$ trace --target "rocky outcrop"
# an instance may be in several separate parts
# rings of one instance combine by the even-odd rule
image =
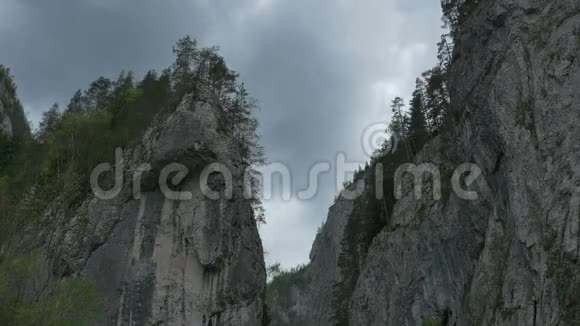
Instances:
[[[250,201],[243,197],[243,165],[240,161],[239,150],[228,137],[219,131],[220,109],[209,95],[194,99],[188,96],[174,112],[160,119],[147,131],[141,143],[123,152],[123,174],[125,179],[119,195],[108,201],[94,197],[86,201],[72,221],[67,236],[64,256],[70,271],[88,277],[94,284],[101,302],[103,314],[100,325],[243,325],[254,326],[262,323],[265,270],[262,247]],[[203,168],[216,161],[226,166],[233,176],[233,197],[225,196],[227,178],[211,175],[208,182],[212,190],[221,193],[218,200],[209,199],[200,190],[200,174]],[[188,172],[183,180],[175,180],[172,173],[167,179],[172,191],[189,191],[191,195],[169,199],[159,186],[160,172],[170,163],[180,163],[187,167]],[[141,191],[134,195],[134,188],[141,186]]]
[[[427,145],[416,161],[434,163],[444,170],[466,163],[474,163],[482,169],[483,175],[475,189],[480,194],[476,201],[462,200],[453,191],[446,201],[416,200],[408,184],[406,196],[396,205],[390,230],[385,230],[374,240],[351,302],[351,324],[356,325],[418,325],[429,319],[444,321],[449,325],[576,325],[580,319],[580,268],[578,264],[580,235],[580,133],[575,126],[580,120],[580,94],[576,91],[580,85],[579,39],[580,7],[577,1],[553,1],[501,0],[481,3],[464,28],[459,39],[450,77],[453,109],[457,119],[457,127],[447,135]]]
[[[338,267],[338,262],[342,249],[341,245],[346,224],[353,209],[353,201],[339,196],[329,211],[326,223],[317,236],[310,254],[311,263],[296,275],[290,288],[286,288],[286,284],[280,284],[276,281],[270,285],[268,303],[270,310],[270,316],[272,320],[272,325],[291,325],[318,326],[331,325],[330,320],[333,312],[332,307],[333,288],[335,283],[340,281],[342,277]]]
[[[308,267],[310,285],[307,296],[308,300],[304,305],[305,308],[302,314],[305,316],[314,316],[309,321],[311,325],[328,325],[328,321],[333,314],[331,303],[332,303],[333,289],[334,284],[342,279],[342,275],[338,267],[338,261],[342,252],[342,247],[341,245],[346,224],[353,209],[353,201],[340,196],[332,207],[330,208],[327,220],[324,226],[317,236],[310,254],[310,258],[311,262]]]
[[[419,325],[428,324],[455,325],[578,325],[580,318],[580,144],[580,132],[576,126],[580,121],[580,57],[580,7],[577,1],[496,0],[480,2],[460,28],[449,76],[454,127],[428,143],[414,161],[434,164],[442,172],[443,194],[439,201],[432,198],[429,187],[424,186],[422,198],[415,197],[410,178],[404,180],[402,198],[396,203],[388,225],[372,241],[350,300],[349,317],[351,325]],[[466,200],[450,189],[450,177],[455,169],[465,163],[476,164],[483,173],[468,189],[478,193],[477,200]],[[313,314],[308,319],[313,320],[320,316]]]

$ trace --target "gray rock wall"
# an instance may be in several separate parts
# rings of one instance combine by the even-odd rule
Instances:
[[[274,285],[269,288],[268,304],[273,326],[288,325],[321,326],[331,325],[330,320],[332,315],[333,285],[343,278],[338,267],[338,261],[342,248],[341,244],[346,224],[353,209],[353,201],[339,197],[329,210],[327,220],[321,231],[317,236],[310,254],[311,261],[304,271],[295,277],[300,279],[287,291]]]
[[[175,112],[153,125],[145,135],[141,143],[124,151],[125,179],[121,193],[110,201],[94,197],[87,200],[73,221],[67,238],[68,252],[65,256],[71,263],[71,268],[93,281],[101,300],[104,314],[100,322],[104,325],[241,325],[254,326],[262,323],[265,276],[262,247],[250,202],[242,197],[243,172],[239,154],[232,141],[218,131],[219,110],[209,96],[196,100],[187,97]],[[199,185],[200,172],[206,165],[219,161],[232,171],[234,182],[233,199],[221,196],[219,200],[212,200],[203,195]],[[178,162],[189,168],[189,174],[174,190],[192,192],[192,198],[185,200],[169,200],[160,189],[158,182],[160,170],[168,164]],[[133,196],[134,176],[142,163],[150,163],[152,170],[143,174],[140,184],[142,191],[138,199]],[[224,179],[210,178],[215,189],[224,192]]]
[[[423,325],[432,322],[444,325],[531,325],[535,326],[578,325],[580,318],[580,131],[577,127],[580,121],[580,5],[577,1],[497,0],[481,1],[460,30],[450,74],[450,89],[455,126],[427,144],[414,162],[435,164],[441,172],[443,183],[442,200],[433,200],[430,187],[424,185],[422,199],[414,196],[411,180],[404,179],[403,196],[396,204],[388,226],[375,238],[368,252],[350,303],[350,325]],[[315,325],[327,325],[326,316],[331,298],[316,306],[329,281],[320,281],[328,275],[341,275],[335,264],[336,247],[321,245],[321,239],[339,239],[342,231],[328,223],[314,245],[307,291],[298,292],[293,301],[309,303],[296,306],[302,317]],[[451,189],[450,178],[454,170],[463,163],[477,164],[484,174],[469,188],[479,194],[475,201],[462,199]]]
[[[580,63],[580,4],[576,1],[547,1],[504,0],[482,2],[465,26],[458,42],[451,74],[452,101],[458,125],[448,136],[430,143],[416,160],[450,168],[462,163],[476,163],[483,171],[486,186],[478,185],[479,200],[466,202],[451,192],[448,201],[416,200],[408,187],[406,196],[396,205],[392,229],[383,231],[374,241],[351,302],[351,325],[418,325],[427,320],[447,320],[449,325],[577,325],[580,318],[580,269],[578,264],[580,208],[580,132],[576,126],[580,121]]]
[[[328,321],[332,315],[332,309],[333,285],[342,279],[342,275],[340,270],[337,266],[340,255],[342,251],[342,243],[344,232],[348,218],[353,209],[353,201],[339,197],[333,206],[330,208],[327,220],[322,230],[317,236],[310,254],[310,258],[311,262],[308,267],[308,274],[312,283],[309,288],[308,300],[303,313],[306,316],[312,316],[311,325],[330,325]]]

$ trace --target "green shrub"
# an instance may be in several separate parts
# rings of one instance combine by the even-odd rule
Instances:
[[[34,326],[38,325],[55,326],[69,326],[84,325],[88,322],[95,320],[98,316],[98,307],[95,289],[89,281],[83,278],[56,279],[47,272],[45,262],[39,257],[26,256],[9,259],[5,259],[0,266],[0,324],[18,326]]]
[[[423,321],[422,325],[425,326],[442,326],[442,322],[438,320],[432,319],[427,319]]]

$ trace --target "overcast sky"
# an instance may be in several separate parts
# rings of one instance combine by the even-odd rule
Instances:
[[[437,42],[441,33],[439,0],[113,0],[0,0],[0,62],[12,69],[29,119],[36,123],[42,112],[58,101],[64,107],[73,93],[101,75],[114,79],[122,69],[134,71],[139,77],[149,69],[161,70],[172,62],[172,46],[179,37],[189,34],[203,45],[219,45],[229,65],[238,72],[252,94],[259,100],[261,131],[268,161],[285,163],[291,170],[294,189],[303,189],[307,183],[309,168],[318,162],[328,162],[334,167],[337,153],[344,152],[348,160],[364,162],[367,158],[361,147],[361,135],[367,126],[389,119],[388,102],[397,94],[408,99],[417,76],[435,63]],[[335,194],[334,178],[331,173],[321,176],[318,194],[314,199],[303,201],[296,198],[286,202],[278,196],[265,203],[267,224],[261,228],[267,263],[279,261],[286,267],[306,262],[318,226],[324,221]]]

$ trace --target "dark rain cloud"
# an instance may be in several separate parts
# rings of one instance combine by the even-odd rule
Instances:
[[[37,123],[41,113],[55,101],[65,105],[73,93],[101,75],[113,78],[123,69],[142,74],[149,69],[162,69],[172,62],[171,47],[178,38],[187,34],[198,39],[202,45],[219,45],[230,66],[240,72],[243,80],[260,104],[261,133],[269,162],[284,162],[291,168],[295,189],[306,186],[309,167],[319,162],[333,162],[338,152],[345,152],[348,158],[363,162],[365,158],[360,147],[360,135],[365,126],[388,119],[387,101],[394,95],[410,95],[416,76],[434,63],[436,42],[440,33],[439,5],[437,0],[293,0],[56,0],[3,0],[0,4],[0,62],[12,68],[19,87],[19,93],[31,119]],[[279,261],[288,266],[306,261],[317,226],[323,221],[335,194],[334,179],[327,175],[320,179],[319,196],[309,201],[275,199],[266,203],[268,223],[261,231],[270,262]]]

